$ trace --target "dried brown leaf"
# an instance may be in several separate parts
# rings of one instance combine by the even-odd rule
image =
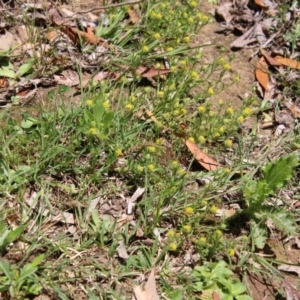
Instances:
[[[298,266],[289,265],[285,264],[282,264],[278,266],[278,270],[287,272],[296,273],[298,275],[300,275],[300,267]]]
[[[257,67],[255,71],[255,74],[256,78],[260,84],[265,90],[266,91],[268,91],[268,86],[269,76],[267,72],[268,72],[268,66],[264,58],[265,57],[261,57],[257,65]]]
[[[201,150],[199,148],[196,144],[188,140],[185,140],[185,143],[188,148],[198,162],[207,170],[214,170],[218,169],[223,166],[220,164],[218,162]]]
[[[137,12],[133,9],[129,9],[128,12],[130,19],[130,20],[132,24],[136,24],[139,20],[139,18]]]
[[[299,118],[300,118],[300,108],[290,101],[287,101],[284,103],[285,105],[291,112],[294,116],[294,117]]]
[[[155,275],[155,271],[153,268],[152,270],[149,277],[144,289],[143,290],[141,286],[138,286],[134,287],[134,292],[136,300],[159,300],[159,297],[156,288]]]
[[[300,69],[300,62],[297,61],[292,59],[285,58],[281,56],[276,56],[275,59],[283,65],[288,67],[296,69]]]
[[[136,74],[146,78],[150,78],[154,77],[171,73],[171,70],[167,69],[157,69],[149,67],[139,66],[136,71]]]
[[[213,300],[221,300],[221,299],[218,293],[214,291],[212,295]]]
[[[282,64],[268,54],[268,52],[263,49],[260,49],[260,51],[270,65],[275,66],[282,66]]]

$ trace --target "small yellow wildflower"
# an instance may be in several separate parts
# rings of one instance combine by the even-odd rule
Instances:
[[[155,168],[155,166],[153,164],[149,164],[148,167],[148,169],[151,173]]]
[[[158,90],[157,95],[159,98],[163,98],[165,94],[164,91],[159,91]]]
[[[202,19],[205,23],[206,22],[209,20],[209,17],[206,15],[203,15]]]
[[[215,214],[218,210],[218,209],[214,204],[210,209],[211,213]]]
[[[198,141],[202,144],[204,144],[206,141],[205,137],[201,135],[198,137]]]
[[[179,164],[178,162],[174,160],[174,161],[171,162],[171,164],[173,167],[177,167]]]
[[[199,78],[199,74],[197,72],[193,71],[191,74],[191,78],[195,80],[198,80]]]
[[[186,207],[184,210],[184,214],[187,216],[191,216],[194,212],[194,209],[191,207]]]
[[[154,33],[153,36],[154,39],[160,39],[161,35],[158,33]]]
[[[125,108],[128,110],[132,110],[134,108],[133,104],[129,103],[127,104],[126,104]]]
[[[226,148],[228,148],[232,147],[232,140],[228,139],[224,141],[224,144]]]
[[[231,172],[232,171],[228,168],[224,168],[224,172],[227,174],[230,174]]]
[[[149,47],[145,45],[143,47],[142,45],[142,50],[145,54],[146,53],[149,51]]]
[[[175,231],[171,229],[171,231],[170,229],[167,233],[167,236],[172,238],[173,237],[175,236]]]
[[[188,15],[185,11],[183,14],[184,19],[185,18],[189,17],[188,16]]]
[[[225,59],[222,57],[220,57],[218,61],[219,61],[220,64],[224,64],[225,63]]]
[[[179,110],[174,110],[173,114],[175,115],[173,116],[177,116],[181,113],[180,112]]]
[[[151,88],[149,87],[147,87],[143,90],[147,93],[150,93],[151,92]]]
[[[89,130],[89,133],[93,135],[96,135],[98,132],[97,128],[93,127],[92,126]]]
[[[161,67],[161,65],[158,61],[155,65],[156,70],[157,69],[160,69]]]
[[[156,15],[156,19],[160,19],[158,20],[162,19],[162,14],[158,13]]]
[[[197,2],[195,1],[191,1],[190,4],[191,7],[196,7],[197,6]]]
[[[237,74],[234,78],[234,82],[239,82],[240,80],[240,76],[238,75]]]
[[[203,14],[199,12],[199,13],[196,14],[197,19],[201,20],[203,18]]]
[[[219,128],[219,132],[220,134],[224,133],[225,129],[223,126]]]
[[[173,72],[177,71],[177,66],[172,66],[171,65],[170,70]]]
[[[231,68],[230,64],[226,63],[228,64],[226,64],[223,66],[225,70],[230,70]]]
[[[204,237],[200,237],[199,242],[200,245],[205,245],[207,241],[208,240]]]
[[[148,148],[149,152],[154,153],[156,152],[156,147],[153,146],[149,146]]]
[[[194,143],[195,141],[193,137],[189,137],[188,140]]]
[[[211,95],[215,94],[214,93],[213,87],[212,89],[211,86],[208,90],[208,94]]]
[[[218,103],[221,107],[224,103],[225,102],[221,99],[220,100],[219,98]]]
[[[217,235],[215,236],[222,237],[223,234],[221,230],[216,230],[215,234]]]
[[[220,137],[220,133],[218,132],[214,134],[214,138],[217,139]]]
[[[252,114],[252,109],[249,107],[248,107],[243,110],[243,114],[244,116],[248,116]]]
[[[165,119],[169,119],[170,118],[170,114],[169,113],[165,113],[164,116]]]
[[[122,154],[122,150],[119,148],[118,147],[115,151],[115,153],[117,156],[121,156]]]
[[[183,231],[186,233],[190,233],[192,229],[191,225],[188,224],[183,226]]]
[[[199,105],[198,110],[200,113],[204,113],[206,111],[206,107],[204,106],[200,106]]]
[[[193,17],[189,17],[188,20],[189,23],[193,23],[194,22],[194,18]]]
[[[204,206],[207,206],[208,202],[206,200],[202,200],[201,204]]]
[[[163,139],[159,138],[157,139],[156,140],[156,144],[158,145],[162,145],[163,141]]]
[[[242,124],[244,121],[244,117],[242,115],[237,118],[237,123]]]
[[[93,100],[86,100],[86,104],[89,106],[93,106]]]
[[[135,97],[137,96],[131,95],[130,95],[129,99],[131,102],[135,102],[137,98]]]
[[[235,254],[235,250],[231,248],[230,250],[229,248],[229,253],[228,253],[230,257],[233,257]]]
[[[229,115],[233,115],[234,113],[234,109],[232,107],[228,107],[226,110],[226,113]]]
[[[139,173],[143,172],[144,169],[145,168],[139,165],[137,166],[137,170]]]
[[[173,242],[169,244],[169,250],[172,251],[176,251],[178,246],[177,245],[175,242]]]
[[[190,43],[190,38],[191,37],[187,36],[183,38],[183,41],[186,43]]]
[[[174,83],[173,83],[169,85],[168,88],[169,91],[175,91],[176,89],[176,87]]]
[[[103,102],[103,106],[106,110],[107,109],[110,107],[110,104],[108,100]]]
[[[128,78],[126,76],[122,76],[121,79],[122,83],[124,83],[124,84],[128,82]]]
[[[161,8],[164,8],[162,9],[166,8],[167,4],[166,3],[162,3],[160,4]]]
[[[185,115],[187,112],[188,111],[184,108],[183,107],[180,111],[182,115]]]
[[[212,110],[209,111],[209,116],[211,117],[215,115],[215,112]]]
[[[174,48],[172,47],[168,47],[167,49],[166,47],[166,52],[170,52],[174,50]]]
[[[186,173],[186,172],[183,168],[179,168],[176,172],[177,175],[182,175]]]
[[[150,14],[150,18],[155,19],[156,19],[157,13],[155,11],[151,11]]]
[[[185,60],[181,60],[180,62],[179,60],[179,64],[183,67],[184,67],[188,64],[187,63]]]

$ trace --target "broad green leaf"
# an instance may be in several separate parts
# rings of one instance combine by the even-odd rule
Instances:
[[[181,290],[173,290],[175,291],[168,292],[167,295],[170,300],[182,300],[183,298],[183,291]]]
[[[27,62],[21,65],[16,74],[17,79],[18,78],[24,75],[33,71],[33,67],[32,69],[34,63],[34,59],[29,59]]]
[[[41,254],[35,258],[30,264],[34,267],[38,266],[44,259],[45,258],[45,254]]]
[[[267,230],[266,228],[261,226],[253,221],[251,223],[251,233],[252,241],[257,248],[259,249],[263,249],[265,245],[267,238]]]
[[[29,117],[25,119],[21,122],[21,127],[25,129],[29,129],[30,128],[38,123],[38,119],[37,121],[36,119],[32,117]]]
[[[11,78],[15,79],[15,74],[13,66],[9,61],[0,61],[0,76]]]
[[[108,111],[105,116],[103,120],[104,128],[105,128],[109,127],[114,117],[114,112],[112,111]]]
[[[6,239],[6,243],[9,244],[13,242],[19,238],[23,232],[25,228],[25,226],[20,226],[14,230],[9,233]]]
[[[285,210],[286,209],[280,209],[270,208],[270,211],[266,216],[271,219],[276,227],[281,230],[286,234],[293,235],[293,236],[297,234],[297,229],[298,227],[292,215]]]
[[[95,121],[98,125],[99,128],[102,122],[102,119],[104,111],[104,109],[102,103],[100,101],[96,101],[96,102],[93,107],[93,116]]]
[[[232,294],[235,296],[242,294],[246,292],[246,288],[244,284],[240,282],[238,282],[233,284],[232,285]]]
[[[293,155],[286,155],[282,157],[271,163],[269,163],[263,168],[264,178],[265,181],[268,185],[271,191],[273,192],[278,188],[283,187],[287,182],[293,175],[294,168],[299,164],[299,160],[297,156]]]
[[[30,264],[26,264],[21,270],[19,280],[20,282],[24,280],[27,277],[35,273],[38,269],[38,268],[33,266],[29,263]]]
[[[5,259],[1,261],[0,262],[0,268],[8,279],[11,281],[13,281],[13,274],[10,263],[6,260]]]

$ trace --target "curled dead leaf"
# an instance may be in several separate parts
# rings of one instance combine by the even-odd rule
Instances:
[[[257,80],[260,84],[265,90],[266,91],[268,91],[268,83],[269,79],[268,70],[268,66],[264,58],[265,57],[261,57],[258,63],[257,62],[257,67],[255,71],[255,75]]]
[[[134,287],[134,292],[136,300],[159,300],[159,298],[156,287],[155,276],[155,271],[153,268],[152,270],[149,277],[144,289],[143,290],[141,286],[138,286]]]
[[[219,167],[224,167],[215,160],[204,152],[194,143],[188,140],[185,140],[185,143],[188,148],[195,158],[200,164],[202,166],[207,170],[215,170],[221,168]]]
[[[300,69],[300,62],[297,61],[292,59],[281,57],[283,56],[276,56],[275,59],[277,61],[283,65],[289,67],[289,68]]]
[[[130,19],[130,20],[132,24],[136,24],[139,20],[139,18],[137,12],[133,9],[129,9],[128,12]]]
[[[283,65],[274,58],[269,55],[268,52],[263,49],[260,49],[260,51],[269,64],[273,66],[281,66]]]

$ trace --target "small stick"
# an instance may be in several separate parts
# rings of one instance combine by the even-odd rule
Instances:
[[[86,10],[75,12],[70,18],[78,14],[85,14],[87,13],[109,8],[122,6],[125,5],[130,5],[139,3],[143,1],[144,0],[127,0],[129,1],[119,2],[121,3],[116,3],[104,6],[96,7]]]

